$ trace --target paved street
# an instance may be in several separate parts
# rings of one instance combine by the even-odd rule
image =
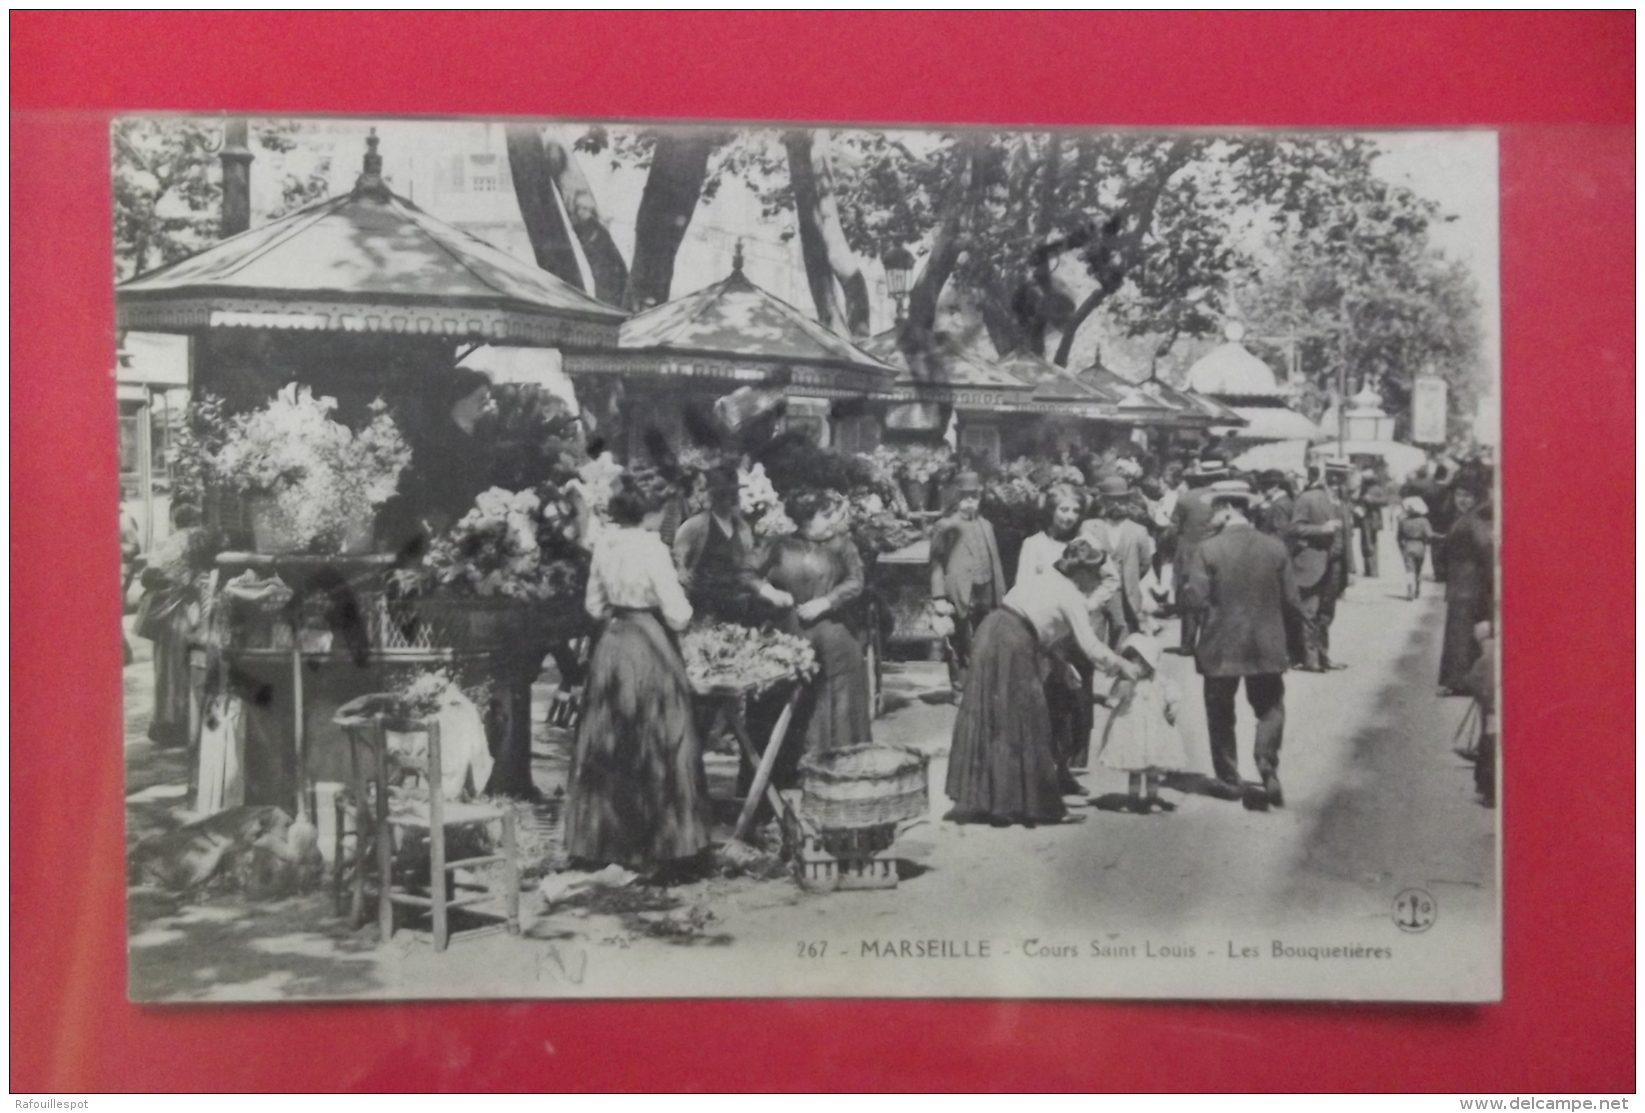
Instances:
[[[1393,578],[1357,581],[1341,607],[1331,641],[1342,672],[1287,675],[1287,725],[1281,768],[1288,805],[1265,814],[1190,791],[1166,790],[1180,809],[1171,815],[1138,816],[1105,807],[1125,788],[1123,775],[1095,768],[1081,778],[1098,805],[1079,804],[1069,824],[1038,829],[970,827],[941,823],[947,744],[955,710],[940,699],[946,681],[940,665],[897,665],[887,680],[893,710],[876,724],[877,738],[931,752],[932,819],[908,828],[897,844],[902,879],[896,890],[810,894],[783,876],[718,878],[668,890],[628,888],[546,906],[535,892],[528,893],[525,939],[483,934],[457,939],[443,956],[406,931],[379,949],[370,926],[354,933],[329,916],[329,901],[312,895],[256,907],[226,894],[187,904],[174,896],[134,890],[131,921],[134,995],[167,998],[577,993],[590,963],[620,961],[652,972],[642,992],[668,993],[667,978],[641,956],[687,948],[701,956],[776,956],[812,938],[850,947],[870,938],[967,937],[1077,945],[1099,938],[1207,940],[1207,928],[1297,934],[1317,925],[1386,925],[1393,894],[1412,887],[1434,893],[1450,930],[1476,926],[1494,940],[1496,814],[1474,802],[1470,767],[1449,750],[1466,701],[1437,698],[1434,685],[1443,608],[1439,587],[1409,603]],[[182,761],[144,741],[148,664],[127,669],[130,836],[182,820]],[[1188,659],[1167,655],[1165,666],[1185,689],[1183,728],[1199,773],[1210,773],[1199,682]],[[1240,703],[1241,770],[1250,778],[1251,713]],[[550,792],[564,763],[545,753],[537,773]],[[710,766],[715,786],[726,790],[735,763],[717,757]]]

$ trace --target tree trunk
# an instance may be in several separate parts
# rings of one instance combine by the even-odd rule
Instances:
[[[812,159],[812,141],[809,133],[797,131],[784,134],[783,140],[787,153],[796,211],[802,258],[818,321],[825,328],[836,331],[845,318],[845,310],[838,297],[818,212],[818,192]]]
[[[1106,284],[1100,285],[1087,296],[1076,308],[1064,328],[1053,360],[1058,366],[1067,367],[1075,337],[1079,328],[1089,317],[1118,287],[1117,283],[1111,286]]]
[[[955,172],[945,192],[940,211],[941,215],[926,261],[911,286],[908,297],[908,315],[899,345],[906,351],[918,350],[924,345],[935,326],[937,306],[942,290],[953,271],[964,245],[967,219],[977,199],[983,175],[978,164],[985,140],[968,134],[957,144]]]
[[[611,235],[587,180],[573,151],[557,138],[549,135],[544,142],[549,165],[568,221],[582,248],[593,282],[595,296],[611,305],[622,305],[627,289],[630,271]]]
[[[1109,256],[1098,279],[1098,286],[1076,308],[1064,327],[1054,361],[1060,366],[1066,367],[1078,329],[1105,300],[1121,287],[1140,256],[1143,242],[1151,230],[1158,202],[1170,180],[1189,160],[1194,150],[1193,142],[1177,138],[1166,151],[1153,176],[1130,191],[1119,210],[1097,234],[1099,241],[1107,241]]]
[[[657,135],[651,166],[642,194],[636,218],[636,240],[625,303],[629,309],[640,310],[669,300],[676,256],[698,202],[706,176],[709,156],[722,137],[712,132],[670,132]]]
[[[841,323],[850,336],[866,336],[870,329],[870,308],[868,286],[860,262],[847,243],[838,210],[832,165],[824,133],[793,131],[784,135],[795,198],[803,257],[820,322],[838,332]]]
[[[571,235],[555,194],[553,169],[539,128],[533,125],[511,124],[505,127],[506,143],[512,179],[520,210],[538,265],[581,291],[585,288]]]

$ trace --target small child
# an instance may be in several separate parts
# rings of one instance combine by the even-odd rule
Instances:
[[[1400,517],[1397,529],[1397,536],[1406,569],[1410,577],[1407,595],[1408,601],[1419,598],[1422,572],[1426,557],[1428,545],[1438,539],[1428,519],[1428,508],[1421,496],[1409,495],[1402,500]]]
[[[1161,771],[1183,769],[1188,761],[1176,723],[1180,692],[1174,682],[1157,674],[1162,647],[1155,638],[1142,634],[1130,634],[1121,646],[1121,656],[1138,665],[1142,673],[1136,681],[1117,680],[1108,698],[1112,710],[1104,730],[1099,759],[1104,766],[1129,773],[1129,810],[1141,814],[1174,811],[1177,806],[1158,797]]]

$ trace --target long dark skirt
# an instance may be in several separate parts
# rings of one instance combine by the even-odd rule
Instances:
[[[955,805],[950,817],[958,822],[1054,823],[1065,817],[1050,714],[1043,687],[1042,663],[1044,652],[1031,625],[1022,616],[1000,608],[986,617],[979,629],[953,736],[945,791]]]
[[[153,715],[148,730],[148,737],[159,746],[179,747],[191,744],[190,674],[188,656],[193,627],[187,616],[185,604],[179,603],[171,607],[162,623],[162,628],[153,641],[154,687]]]
[[[565,823],[567,856],[593,863],[615,863],[638,868],[692,857],[709,846],[710,820],[708,789],[698,736],[693,722],[691,689],[680,654],[655,617],[642,611],[615,614],[601,635],[590,660],[584,707],[573,758]]]
[[[811,753],[868,744],[871,740],[871,722],[865,648],[860,641],[839,621],[824,619],[799,632],[811,643],[819,664],[819,671],[797,704],[792,729],[803,737],[805,753]]]
[[[1491,616],[1477,567],[1469,562],[1453,561],[1446,593],[1446,612],[1439,677],[1439,686],[1459,691],[1464,687],[1469,670],[1480,654],[1473,630],[1478,621]],[[1437,557],[1443,546],[1436,546],[1433,553]]]

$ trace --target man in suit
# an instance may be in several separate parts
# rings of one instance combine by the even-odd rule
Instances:
[[[1261,472],[1257,484],[1260,494],[1259,501],[1254,504],[1250,521],[1262,532],[1284,539],[1292,516],[1294,504],[1290,481],[1282,470],[1273,469]]]
[[[1293,570],[1302,599],[1302,660],[1299,667],[1307,671],[1322,672],[1334,668],[1329,653],[1329,630],[1334,618],[1337,600],[1345,586],[1346,522],[1342,501],[1328,488],[1327,469],[1318,465],[1311,470],[1309,487],[1297,498],[1287,530]]]
[[[1210,489],[1219,531],[1196,549],[1189,570],[1192,597],[1203,618],[1195,654],[1197,670],[1201,675],[1214,773],[1226,796],[1243,798],[1247,807],[1256,810],[1284,804],[1277,772],[1284,725],[1284,673],[1289,663],[1285,615],[1302,607],[1290,558],[1282,542],[1253,528],[1246,514],[1252,495],[1243,481],[1224,481]],[[1262,784],[1261,792],[1247,791],[1238,774],[1234,699],[1243,678],[1247,699],[1257,719],[1254,759]]]
[[[964,670],[969,664],[972,638],[982,619],[1000,603],[1006,590],[1002,563],[992,524],[978,516],[983,486],[975,472],[960,473],[949,493],[949,513],[934,525],[930,549],[931,594],[937,613],[953,617],[954,631],[949,647],[949,667],[951,683],[956,693],[963,688]]]
[[[1191,599],[1187,571],[1197,547],[1214,534],[1212,504],[1207,490],[1211,484],[1228,478],[1229,472],[1226,462],[1218,456],[1207,455],[1200,458],[1183,477],[1189,488],[1177,499],[1172,515],[1172,529],[1176,550],[1174,574],[1177,606],[1181,614],[1181,630],[1180,653],[1185,656],[1193,653],[1198,631],[1199,610]]]
[[[1128,634],[1142,631],[1143,598],[1142,577],[1151,569],[1155,546],[1150,531],[1136,520],[1138,497],[1124,477],[1114,476],[1101,481],[1098,486],[1101,517],[1088,520],[1081,526],[1081,533],[1107,554],[1118,570],[1120,586],[1105,604],[1110,647],[1117,650]]]

